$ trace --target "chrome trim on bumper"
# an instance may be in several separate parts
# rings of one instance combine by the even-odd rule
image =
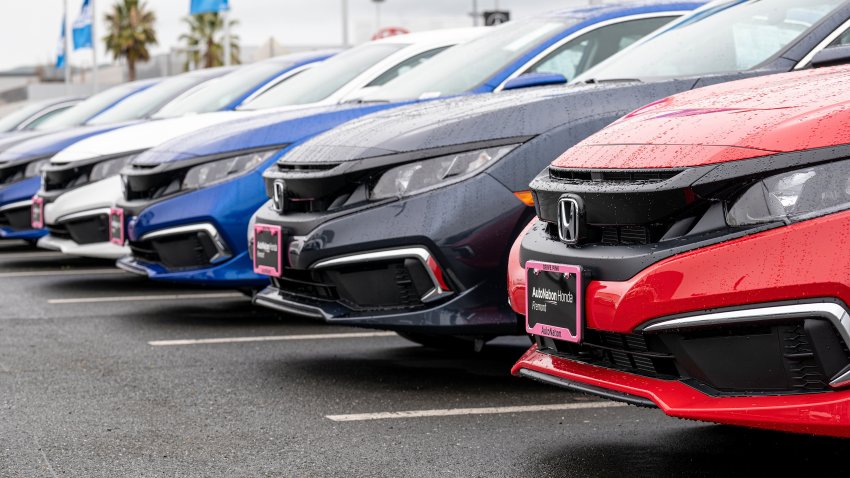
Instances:
[[[317,319],[328,320],[333,317],[327,314],[319,308],[285,300],[277,294],[277,290],[271,287],[267,287],[255,295],[252,300],[253,304],[276,310],[280,312]]]
[[[13,209],[17,209],[23,207],[32,207],[32,200],[30,199],[28,200],[19,201],[12,203],[0,207],[0,212],[2,212]]]
[[[419,299],[424,303],[429,303],[450,296],[454,292],[445,290],[442,288],[437,278],[429,265],[429,261],[434,260],[431,254],[425,247],[411,247],[405,248],[354,254],[323,260],[316,263],[309,267],[312,269],[318,269],[384,260],[401,259],[406,259],[411,258],[419,260],[425,269],[432,282],[433,288]]]
[[[77,219],[91,217],[96,216],[105,215],[109,216],[110,212],[110,208],[100,208],[98,209],[91,210],[68,214],[60,217],[56,219],[56,224],[61,224],[61,223]]]
[[[216,249],[217,253],[210,261],[213,264],[219,263],[232,257],[232,254],[225,242],[215,227],[215,226],[209,223],[197,224],[164,229],[148,233],[141,237],[139,241],[143,241],[165,237],[173,235],[178,235],[196,232],[205,232],[210,236]]]
[[[741,324],[782,320],[797,318],[808,318],[817,317],[830,321],[835,327],[848,347],[850,349],[850,315],[842,305],[832,302],[808,303],[770,306],[757,308],[736,310],[690,316],[653,323],[643,328],[644,333],[660,332],[683,329],[735,324]],[[830,380],[830,387],[839,388],[850,385],[850,368],[844,370]]]

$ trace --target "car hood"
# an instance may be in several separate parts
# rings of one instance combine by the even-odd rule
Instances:
[[[297,143],[352,119],[393,106],[393,104],[346,104],[321,107],[315,107],[283,112],[265,113],[219,124],[174,139],[149,150],[133,160],[133,164],[148,166],[243,150]]]
[[[844,66],[775,75],[763,78],[744,80],[692,91],[660,100],[634,111],[564,154],[552,164],[559,167],[600,168],[672,168],[713,164],[786,152],[814,149],[850,143],[850,97],[846,87],[850,80],[850,67]]]
[[[489,141],[516,138],[521,141],[580,120],[586,120],[595,116],[608,117],[613,112],[623,114],[650,101],[689,89],[700,84],[704,80],[693,78],[649,83],[631,82],[618,82],[535,88],[490,94],[458,97],[408,106],[374,114],[351,122],[311,139],[281,158],[282,163],[339,163],[383,156],[460,147],[464,145],[485,144]],[[711,81],[724,81],[730,76],[718,76]]]
[[[95,135],[114,130],[133,123],[118,124],[101,126],[84,126],[41,135],[18,143],[0,152],[0,164],[13,162],[54,155],[72,144]]]

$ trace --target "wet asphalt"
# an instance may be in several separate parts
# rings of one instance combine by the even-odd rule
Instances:
[[[625,406],[482,414],[461,410],[450,416],[402,417],[346,421],[333,421],[335,415],[607,402],[509,376],[510,367],[529,344],[525,337],[501,339],[479,352],[447,352],[422,348],[393,335],[343,336],[370,331],[326,326],[253,307],[248,299],[218,291],[153,283],[112,269],[109,262],[69,258],[14,242],[1,242],[0,253],[0,477],[222,476],[227,477],[292,476],[458,476],[462,477],[697,476],[810,473],[835,469],[850,452],[849,441],[749,430],[670,419],[658,411]],[[277,340],[209,343],[165,342],[260,337]]]

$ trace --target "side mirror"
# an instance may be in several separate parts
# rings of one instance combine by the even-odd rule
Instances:
[[[817,68],[833,66],[845,64],[850,64],[850,45],[844,45],[842,46],[835,46],[823,49],[814,56],[811,62],[812,68]]]
[[[548,85],[565,84],[568,80],[563,75],[556,73],[531,73],[521,75],[506,82],[503,88],[504,91],[511,90]]]

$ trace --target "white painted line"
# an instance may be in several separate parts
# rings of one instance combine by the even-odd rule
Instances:
[[[429,417],[440,417],[470,415],[499,414],[555,411],[608,408],[628,406],[624,403],[604,401],[606,402],[589,402],[541,405],[497,407],[420,410],[409,411],[389,412],[340,415],[327,415],[326,418],[336,422],[377,420],[386,419],[399,419]]]
[[[58,258],[62,257],[67,258],[71,258],[71,256],[66,255],[60,252],[52,252],[48,251],[40,252],[14,253],[4,253],[0,249],[0,260],[15,259],[28,259],[51,258]]]
[[[26,271],[16,272],[0,273],[0,278],[14,278],[37,277],[62,276],[83,275],[123,275],[127,273],[119,269],[67,269],[65,270],[39,271]]]
[[[122,302],[155,301],[189,300],[196,299],[228,299],[243,298],[249,301],[249,298],[243,294],[239,293],[227,292],[228,293],[190,294],[131,296],[97,297],[81,298],[59,299],[53,299],[47,300],[48,304],[84,304],[99,303]]]
[[[337,339],[362,338],[385,337],[396,336],[395,332],[364,332],[360,333],[315,334],[275,336],[242,337],[222,338],[198,339],[149,341],[148,344],[152,346],[175,346],[236,343],[277,341],[314,340]]]

